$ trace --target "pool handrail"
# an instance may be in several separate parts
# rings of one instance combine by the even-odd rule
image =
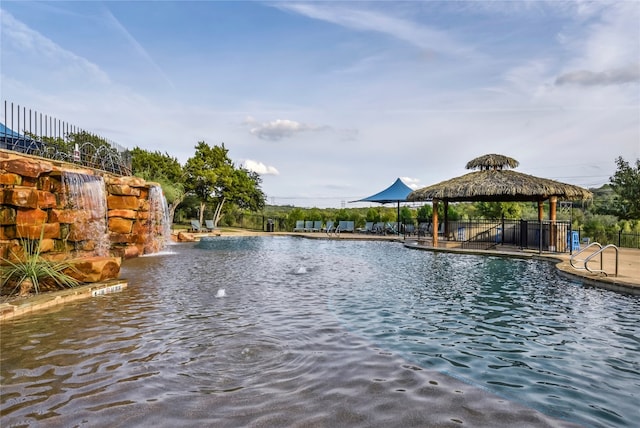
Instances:
[[[612,244],[609,244],[603,247],[599,242],[593,242],[570,257],[570,263],[573,268],[578,269],[583,269],[588,271],[591,273],[603,273],[606,277],[608,274],[603,268],[603,252],[609,248],[613,248],[615,251],[615,271],[614,276],[618,276],[618,266],[619,252],[618,247]],[[588,267],[588,263],[597,255],[600,255],[600,269],[593,270]],[[592,246],[596,246],[599,248],[584,259],[578,259],[575,257],[584,252]],[[582,266],[575,266],[574,261],[582,263]]]
[[[596,242],[592,242],[584,248],[577,252],[571,255],[570,259],[570,263],[573,268],[581,270],[586,268],[583,263],[583,265],[584,266],[576,266],[573,261],[584,263],[585,259],[579,259],[576,257],[590,248],[590,247],[597,246],[599,247],[599,250],[595,252],[597,252],[602,249],[602,245],[600,243]]]

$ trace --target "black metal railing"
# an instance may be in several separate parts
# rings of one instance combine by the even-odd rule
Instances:
[[[240,213],[242,214],[228,215],[223,215],[217,226],[224,227],[235,227],[249,230],[260,231],[267,231],[272,232],[287,231],[286,218],[268,217],[261,214],[252,214]]]
[[[18,105],[4,101],[4,112],[0,129],[0,148],[60,161],[69,162],[123,176],[131,175],[131,156],[128,150],[114,142],[58,119]]]
[[[640,249],[640,233],[634,232],[613,231],[599,230],[594,232],[588,233],[581,229],[579,231],[581,237],[581,241],[586,242],[597,242],[603,245],[613,244],[621,248],[631,248]]]
[[[441,240],[458,242],[460,247],[470,249],[494,249],[500,246],[512,246],[521,249],[528,249],[549,252],[570,252],[576,245],[570,230],[570,225],[568,221],[535,221],[508,219],[500,220],[486,220],[449,221],[445,226],[444,222],[439,225],[437,234]],[[434,233],[429,223],[422,223],[415,228],[417,235],[430,236]]]

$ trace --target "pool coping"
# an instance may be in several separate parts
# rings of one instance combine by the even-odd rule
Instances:
[[[22,298],[17,298],[7,302],[0,303],[0,324],[6,321],[28,314],[48,308],[55,307],[62,304],[82,299],[101,296],[121,291],[129,286],[125,279],[113,279],[101,282],[89,284],[58,291],[40,293],[36,295],[32,295]]]

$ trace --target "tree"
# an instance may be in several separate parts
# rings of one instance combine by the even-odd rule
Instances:
[[[380,221],[380,211],[375,208],[371,207],[367,210],[366,217],[366,221],[373,222],[375,223]]]
[[[522,211],[522,207],[520,203],[516,202],[477,202],[476,205],[477,213],[482,217],[488,219],[499,219],[503,217],[512,219],[521,217]]]
[[[426,204],[422,206],[417,210],[417,217],[419,222],[431,222],[432,219],[433,209],[431,205]]]
[[[404,224],[413,224],[413,213],[411,209],[409,207],[403,206],[400,210],[400,222]]]
[[[223,145],[211,147],[202,140],[196,146],[196,151],[195,155],[187,160],[185,167],[186,180],[185,185],[186,190],[196,195],[200,202],[199,217],[199,221],[203,223],[206,205],[217,200],[220,210],[216,209],[214,220],[216,224],[224,200],[218,200],[220,197],[220,189],[229,187],[232,181],[233,165],[228,156],[228,151]]]
[[[615,202],[615,210],[617,215],[622,219],[640,219],[640,159],[636,159],[635,167],[632,166],[620,156],[615,161],[617,165],[617,170],[610,179],[611,185],[616,195]]]
[[[152,152],[136,147],[131,151],[132,163],[132,174],[148,181],[157,182],[161,186],[169,207],[170,224],[172,224],[177,207],[182,203],[186,195],[184,183],[184,171],[177,159],[167,154],[163,154],[157,151]]]
[[[260,187],[261,181],[261,177],[256,172],[250,171],[241,167],[234,170],[232,185],[229,188],[221,190],[227,200],[236,204],[239,208],[254,211],[259,211],[264,208],[266,197]]]
[[[196,146],[196,153],[192,158],[188,159],[184,169],[186,178],[185,188],[197,196],[200,202],[200,222],[203,222],[204,211],[208,203],[217,203],[214,213],[214,224],[216,225],[222,213],[223,208],[226,202],[230,202],[241,208],[257,211],[263,209],[266,197],[260,188],[261,179],[258,174],[242,168],[236,168],[228,156],[228,151],[223,144],[211,147],[202,140]]]

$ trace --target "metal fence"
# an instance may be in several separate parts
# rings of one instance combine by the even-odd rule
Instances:
[[[276,232],[283,231],[287,231],[286,218],[272,218],[259,214],[240,214],[238,215],[226,215],[221,218],[219,222],[219,226],[236,227],[250,230]]]
[[[498,249],[502,246],[508,246],[537,251],[566,253],[577,250],[595,239],[586,236],[582,230],[571,230],[570,221],[548,221],[506,219],[496,220],[449,221],[446,228],[441,222],[438,233],[441,239],[459,242],[462,248],[475,249]],[[269,217],[259,214],[242,214],[222,217],[219,226],[236,227],[250,230],[263,231],[291,231],[292,227],[286,218]],[[604,245],[611,244],[627,248],[640,248],[640,234],[619,232],[614,234],[608,234],[598,237],[598,242]],[[430,223],[421,223],[413,226],[411,234],[407,232],[406,236],[424,237],[433,233]],[[405,223],[402,229],[403,233],[410,230]]]
[[[599,231],[592,233],[593,236],[587,236],[584,231],[580,230],[580,235],[592,242],[598,242],[603,245],[613,244],[622,248],[631,248],[640,249],[640,233],[625,232],[619,231]]]
[[[505,219],[498,220],[449,221],[445,226],[444,222],[440,224],[437,232],[441,240],[458,242],[460,247],[471,249],[495,249],[501,246],[512,246],[521,249],[556,252],[569,252],[577,248],[579,244],[579,237],[576,231],[571,231],[569,221],[536,221]],[[414,229],[417,236],[425,236],[434,234],[430,223],[421,223]]]
[[[3,121],[0,127],[0,148],[42,157],[49,159],[63,161],[105,171],[118,175],[131,175],[131,156],[128,150],[116,143],[56,118],[46,115],[25,107],[4,101]],[[97,145],[96,140],[105,142]],[[60,142],[65,143],[62,148]]]

